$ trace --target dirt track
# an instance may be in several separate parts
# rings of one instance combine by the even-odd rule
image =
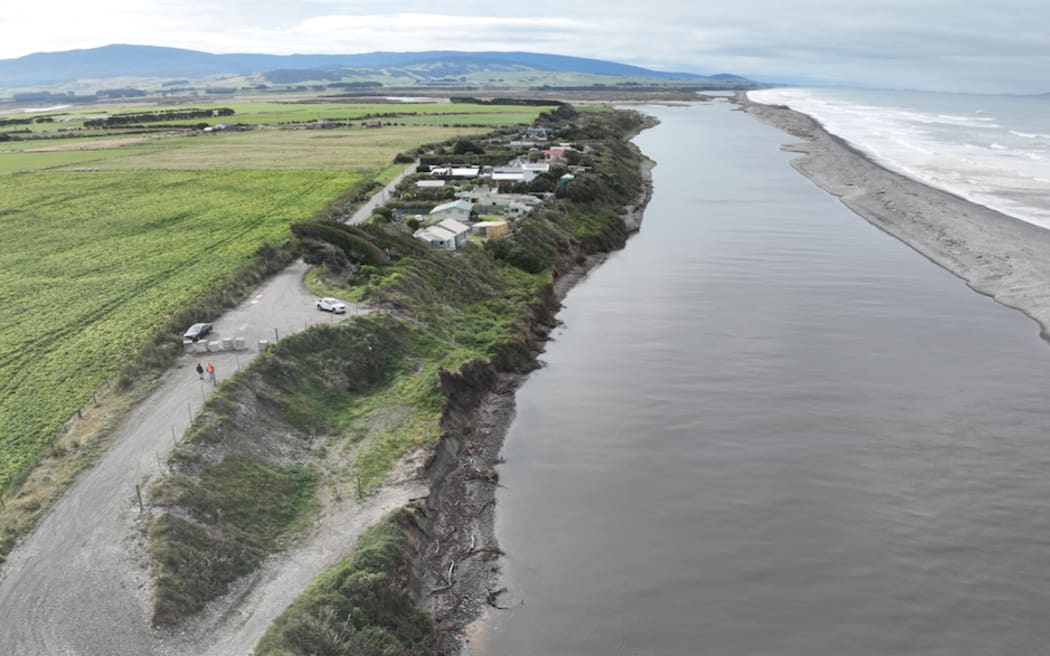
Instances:
[[[335,560],[365,527],[389,510],[424,492],[414,482],[390,486],[359,507],[351,502],[326,512],[301,546],[266,564],[255,586],[239,601],[244,612],[204,620],[176,635],[152,630],[149,625],[149,589],[134,487],[157,475],[174,444],[173,433],[181,435],[214,387],[199,380],[194,368],[197,362],[214,362],[219,382],[256,355],[258,340],[286,336],[317,323],[338,321],[342,318],[319,311],[301,281],[307,267],[298,262],[267,282],[252,298],[214,322],[216,338],[244,336],[247,351],[184,355],[164,377],[156,390],[125,419],[113,444],[96,465],[82,475],[34,531],[9,557],[0,586],[0,653],[24,656],[248,653],[270,622],[321,569]]]

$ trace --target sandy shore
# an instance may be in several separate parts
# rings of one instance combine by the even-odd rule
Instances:
[[[1050,231],[927,186],[881,167],[827,131],[810,117],[782,106],[757,104],[740,95],[733,99],[742,109],[767,123],[805,141],[785,146],[784,150],[804,154],[791,162],[793,166],[823,189],[840,198],[844,204],[877,227],[902,241],[940,266],[966,281],[970,287],[1028,315],[1040,324],[1043,337],[1050,339]]]

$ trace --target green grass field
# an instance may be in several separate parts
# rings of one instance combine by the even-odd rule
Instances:
[[[0,486],[33,461],[61,428],[64,420],[86,402],[92,390],[122,367],[125,358],[186,304],[249,260],[261,242],[285,240],[289,222],[306,217],[359,180],[355,174],[331,171],[242,171],[225,173],[138,171],[126,172],[40,173],[0,177],[0,340]]]
[[[477,130],[420,125],[294,131],[266,125],[252,131],[190,136],[99,133],[88,138],[6,142],[0,145],[0,281],[0,490],[7,488],[38,459],[72,414],[176,313],[249,261],[263,241],[285,241],[290,223],[302,221],[363,182],[388,179],[397,172],[391,163],[396,153]],[[241,103],[231,120],[261,124],[402,111],[446,113],[449,123],[468,125],[529,122],[544,108],[451,104],[401,105]],[[29,148],[47,148],[47,152],[17,152]]]

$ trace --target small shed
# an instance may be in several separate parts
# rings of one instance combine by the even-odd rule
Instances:
[[[509,224],[505,221],[487,221],[473,225],[473,229],[475,233],[488,239],[496,239],[509,233]]]

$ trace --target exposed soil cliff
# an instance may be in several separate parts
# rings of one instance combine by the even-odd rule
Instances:
[[[431,491],[425,503],[416,507],[413,514],[420,544],[414,583],[422,607],[433,615],[439,634],[439,644],[443,653],[457,653],[461,647],[463,629],[488,605],[498,608],[502,592],[498,580],[500,550],[494,532],[497,471],[503,441],[515,413],[514,395],[529,371],[538,367],[538,356],[556,321],[555,315],[565,294],[610,252],[624,247],[630,234],[638,229],[652,190],[650,172],[654,162],[645,159],[641,165],[643,188],[637,202],[624,210],[623,220],[586,243],[577,243],[559,253],[554,284],[546,287],[522,325],[514,347],[492,363],[472,361],[456,372],[442,372],[441,388],[446,400],[441,426],[443,435],[426,469]]]

